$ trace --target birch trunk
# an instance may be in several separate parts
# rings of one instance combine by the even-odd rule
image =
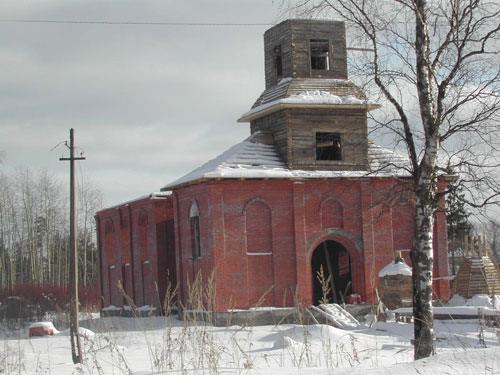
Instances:
[[[427,27],[427,18],[428,8],[426,0],[415,0],[415,47],[416,69],[416,82],[420,114],[425,140],[424,154],[419,167],[414,175],[416,198],[416,230],[412,252],[413,304],[414,326],[414,358],[418,359],[427,357],[433,354],[433,326],[432,293],[433,247],[433,218],[435,210],[436,182],[435,175],[436,157],[439,144],[439,127],[434,118],[435,111],[434,107],[433,86],[430,58],[429,35]]]
[[[421,180],[421,187],[417,190],[416,199],[416,235],[412,251],[413,305],[414,327],[414,358],[418,359],[427,357],[433,354],[433,321],[432,298],[432,280],[433,258],[433,212],[434,212],[428,181]]]

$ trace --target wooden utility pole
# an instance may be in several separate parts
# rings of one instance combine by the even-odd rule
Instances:
[[[74,129],[70,128],[70,145],[66,144],[70,151],[70,158],[60,158],[61,161],[70,161],[70,258],[69,280],[70,296],[70,336],[73,364],[81,363],[82,359],[82,355],[79,334],[78,336],[79,326],[78,313],[79,309],[78,286],[78,262],[77,249],[76,226],[75,185],[75,160],[85,160],[85,157],[75,157],[74,152]]]

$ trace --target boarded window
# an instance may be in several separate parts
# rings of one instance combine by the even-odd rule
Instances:
[[[148,231],[148,216],[147,212],[143,211],[139,214],[138,221],[138,243],[140,251],[142,261],[148,260],[148,248],[149,244]]]
[[[106,235],[114,232],[114,228],[113,223],[110,218],[109,220],[106,221],[105,228],[105,233]]]
[[[281,46],[276,46],[274,49],[274,63],[276,75],[278,79],[282,77],[283,73],[282,72],[282,55]]]
[[[192,258],[195,259],[201,257],[201,243],[200,230],[199,213],[199,209],[197,203],[193,202],[190,209],[190,222],[191,236]]]
[[[332,228],[343,228],[343,208],[341,204],[335,200],[330,198],[326,200],[321,204],[321,220],[323,229]]]
[[[115,251],[116,253],[115,244],[116,244],[115,237],[114,225],[112,220],[108,219],[105,224],[104,230],[105,234],[104,243],[105,250],[104,252],[106,255],[107,263],[111,265],[115,264]]]
[[[130,243],[131,239],[130,236],[130,232],[129,221],[128,216],[122,215],[121,218],[121,225],[120,244],[121,256],[123,265],[131,263],[131,254]]]
[[[316,160],[342,160],[341,143],[341,138],[340,134],[336,133],[320,132],[316,132]]]
[[[256,200],[249,203],[245,210],[247,270],[248,290],[249,306],[255,306],[258,304],[265,306],[270,306],[274,305],[274,293],[273,289],[274,281],[274,268],[272,252],[272,214],[271,210],[267,204],[261,201]]]
[[[327,40],[314,39],[310,41],[310,48],[311,70],[329,70],[329,41]]]
[[[272,217],[270,208],[263,202],[259,201],[254,201],[248,205],[245,211],[246,237],[247,253],[252,254],[268,254],[272,253]]]

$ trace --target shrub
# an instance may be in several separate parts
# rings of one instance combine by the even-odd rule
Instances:
[[[46,312],[58,312],[67,310],[67,306],[70,300],[70,295],[68,288],[55,285],[45,285],[19,284],[10,289],[0,289],[0,319],[11,318],[6,316],[7,312],[7,306],[13,303],[14,296],[22,308],[17,319],[27,320],[36,319],[42,319]],[[94,310],[99,304],[100,297],[99,288],[94,285],[90,286],[79,288],[79,298],[82,309],[89,310]]]

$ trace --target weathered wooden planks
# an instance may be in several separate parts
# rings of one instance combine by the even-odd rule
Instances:
[[[288,77],[296,78],[305,77],[330,78],[347,79],[347,61],[345,31],[345,26],[343,22],[337,21],[299,20],[286,20],[264,33],[266,89],[275,86],[281,78]],[[327,40],[329,44],[329,52],[330,70],[312,70],[310,62],[310,39],[318,39]],[[275,60],[277,56],[276,47],[280,47],[282,64],[282,76],[277,75]]]

